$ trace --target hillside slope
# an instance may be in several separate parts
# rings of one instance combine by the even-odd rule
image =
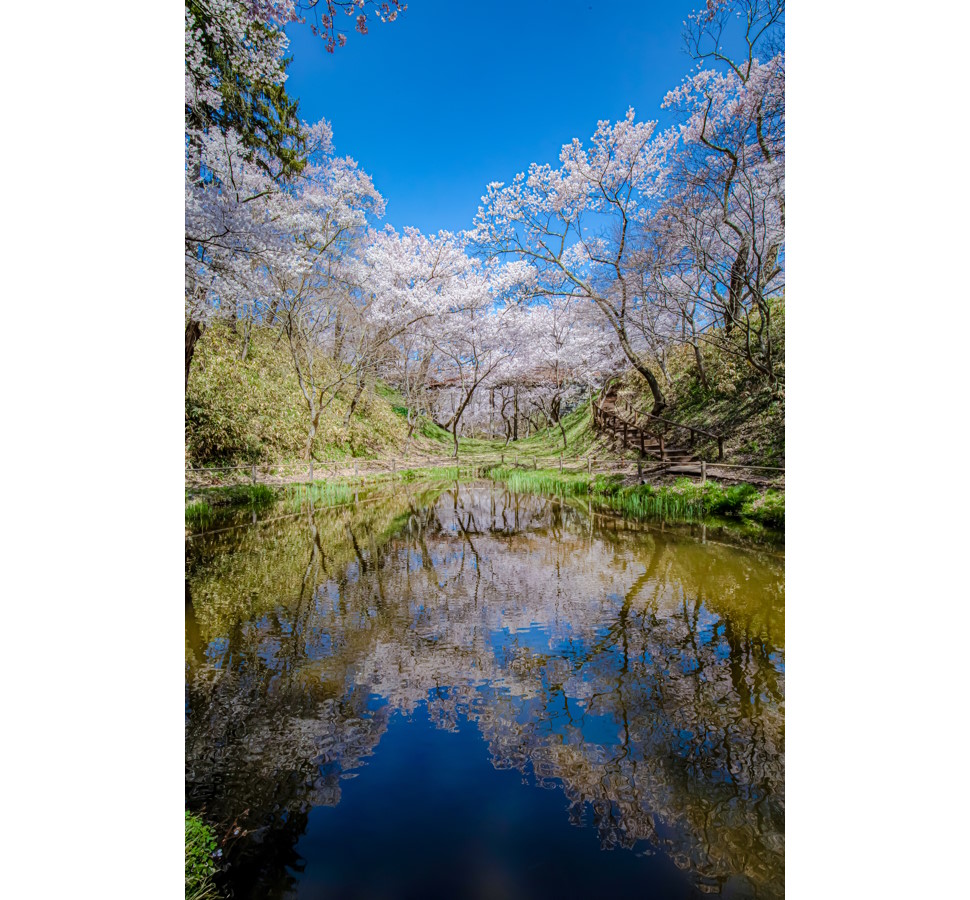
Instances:
[[[187,465],[207,465],[304,460],[309,417],[286,346],[275,331],[254,327],[247,346],[243,334],[225,325],[213,325],[199,342],[185,400],[185,440]],[[783,387],[770,390],[741,357],[709,346],[704,352],[707,387],[700,382],[692,349],[682,346],[673,348],[664,361],[665,418],[723,435],[727,462],[757,465],[784,466],[785,405]],[[352,389],[337,397],[322,416],[314,446],[316,460],[402,456],[407,444],[407,413],[403,398],[385,384],[371,380],[347,421]],[[459,439],[460,453],[550,456],[617,458],[608,439],[594,430],[588,401],[564,416],[562,422],[505,446],[504,441],[465,437]],[[421,419],[409,444],[412,456],[450,456],[453,450],[451,434],[429,420]],[[630,368],[620,379],[618,397],[646,415],[653,402],[643,377]],[[784,370],[784,306],[780,301],[776,307],[780,372]],[[695,450],[701,458],[716,459],[716,442],[699,440]],[[667,427],[668,444],[684,443],[679,429]],[[635,457],[633,449],[623,455]]]
[[[665,360],[666,372],[662,386],[669,404],[662,414],[667,419],[706,430],[724,437],[725,461],[752,465],[785,466],[785,402],[783,385],[770,390],[764,379],[742,358],[738,336],[734,353],[727,350],[732,342],[721,333],[716,333],[719,346],[704,346],[703,350],[707,387],[701,383],[693,351],[689,346],[674,347]],[[645,414],[651,411],[652,398],[644,379],[631,369],[622,376],[618,394],[618,401],[629,401],[638,412]],[[772,338],[776,355],[776,371],[784,378],[784,301],[778,298],[773,304]],[[711,460],[716,459],[716,443],[699,441],[697,447],[699,457]],[[667,431],[667,440],[674,445],[684,443],[685,432],[671,426]]]
[[[219,324],[210,327],[198,344],[185,398],[185,444],[187,465],[236,464],[258,461],[280,462],[304,459],[310,418],[297,381],[287,347],[273,330],[253,328],[247,347],[242,332]],[[322,415],[313,450],[316,458],[370,457],[403,452],[407,439],[406,411],[394,391],[372,380],[366,387],[348,423],[344,424],[352,393],[350,389],[336,399]],[[441,430],[420,422],[412,441],[412,449],[442,453],[445,446]]]

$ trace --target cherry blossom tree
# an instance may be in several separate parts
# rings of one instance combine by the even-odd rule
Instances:
[[[471,405],[480,387],[499,381],[503,369],[514,357],[517,348],[516,333],[523,323],[524,312],[514,304],[503,305],[498,302],[506,281],[506,273],[496,266],[482,266],[472,259],[472,264],[461,280],[462,306],[444,321],[435,339],[437,361],[431,376],[439,390],[445,390],[451,398],[453,406],[441,425],[452,433],[455,458],[458,454],[458,436],[463,417]]]
[[[776,299],[784,294],[784,87],[784,0],[711,0],[685,23],[685,41],[697,67],[663,102],[677,122],[666,130],[637,119],[632,109],[618,122],[601,121],[587,146],[576,139],[562,148],[557,166],[535,163],[509,183],[490,183],[470,232],[427,236],[414,229],[374,231],[384,200],[352,159],[335,156],[330,126],[299,122],[296,104],[285,93],[286,24],[310,21],[330,52],[347,38],[336,24],[342,11],[366,34],[368,9],[383,21],[394,21],[404,4],[351,0],[186,0],[186,139],[185,146],[186,386],[196,343],[214,318],[278,329],[286,338],[310,422],[306,453],[311,456],[320,416],[341,393],[350,398],[344,422],[349,422],[367,382],[379,376],[401,390],[407,406],[409,446],[420,415],[429,414],[451,432],[456,454],[462,429],[493,435],[497,417],[507,441],[517,439],[520,417],[533,428],[557,424],[565,447],[563,417],[583,396],[629,364],[647,381],[656,416],[666,407],[669,353],[676,343],[692,346],[701,383],[707,385],[703,348],[712,345],[743,358],[775,387],[783,380],[771,329]]]
[[[283,245],[265,265],[266,279],[273,286],[264,320],[286,335],[297,379],[310,418],[306,454],[310,458],[321,415],[349,382],[358,386],[348,412],[348,420],[360,396],[363,371],[373,358],[375,337],[367,326],[368,302],[360,287],[355,256],[364,244],[370,217],[382,215],[384,205],[369,176],[362,172],[351,158],[326,158],[308,169],[296,192],[281,194],[275,201],[279,213],[277,223]]]
[[[727,352],[738,352],[773,385],[778,379],[771,329],[771,298],[784,293],[785,178],[784,174],[785,110],[784,1],[780,0],[710,0],[706,9],[692,15],[685,25],[685,43],[700,68],[666,96],[665,105],[680,112],[684,120],[668,198],[656,227],[666,238],[657,286],[683,309],[706,310],[709,321],[722,323],[724,338],[740,331],[740,344],[719,338],[713,331],[703,339],[717,341]]]
[[[637,122],[632,107],[624,119],[616,123],[601,121],[587,150],[577,139],[562,148],[559,168],[533,163],[527,173],[516,174],[511,185],[490,183],[475,221],[474,239],[498,255],[511,255],[529,262],[537,272],[533,296],[557,297],[594,304],[610,326],[630,364],[646,379],[653,397],[655,415],[664,409],[667,401],[649,361],[631,329],[631,316],[646,299],[637,293],[631,277],[632,232],[637,225],[646,221],[662,194],[667,170],[667,156],[677,136],[672,132],[658,133],[655,122]]]
[[[356,30],[366,34],[368,8],[382,21],[393,21],[406,7],[397,0],[385,4],[367,0],[326,0],[323,6],[315,0],[185,0],[186,338],[185,342],[186,386],[196,344],[211,317],[234,315],[240,300],[250,303],[259,290],[260,261],[289,239],[278,228],[280,217],[275,198],[295,190],[294,182],[317,153],[330,151],[330,129],[325,123],[310,127],[298,120],[297,103],[285,94],[287,37],[283,29],[289,23],[306,21],[306,13],[313,13],[312,29],[323,37],[328,52],[347,37],[336,25],[335,15],[339,10],[356,17]]]
[[[653,414],[660,414],[667,402],[653,366],[668,380],[666,362],[671,345],[680,341],[693,347],[701,381],[707,383],[701,345],[712,342],[742,356],[773,384],[777,378],[771,332],[772,300],[784,292],[784,0],[711,0],[684,25],[687,48],[699,66],[664,102],[681,120],[667,132],[657,132],[655,122],[637,122],[632,109],[620,123],[601,122],[587,150],[576,140],[562,148],[559,168],[535,164],[508,184],[490,183],[472,234],[486,252],[528,260],[538,273],[532,296],[591,302],[609,324],[627,360],[646,379],[653,397]]]
[[[536,424],[559,426],[564,450],[568,442],[562,420],[565,413],[590,391],[594,383],[600,382],[616,370],[616,358],[611,359],[609,349],[615,345],[590,303],[580,304],[569,298],[558,297],[545,299],[528,307],[524,312],[519,338],[522,349],[513,362],[509,377],[520,390],[515,401],[523,403],[528,413],[530,407],[540,417]]]
[[[407,452],[420,414],[431,414],[433,402],[428,389],[432,367],[438,368],[441,362],[437,339],[448,330],[443,324],[465,305],[463,276],[472,265],[456,236],[446,231],[428,238],[415,228],[406,228],[400,236],[390,227],[374,236],[362,258],[362,281],[373,298],[371,319],[387,336],[387,344],[391,349],[380,374],[401,392],[406,402],[408,422]]]

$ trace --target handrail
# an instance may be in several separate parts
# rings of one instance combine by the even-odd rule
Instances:
[[[593,403],[601,415],[611,416],[621,422],[642,431],[636,420],[638,415],[657,420],[669,425],[689,431],[692,437],[695,431],[718,442],[718,458],[723,460],[723,436],[712,433],[696,426],[679,423],[651,413],[639,413],[631,408],[634,418],[632,422],[613,412],[607,410],[599,403]]]
[[[650,418],[656,419],[670,425],[702,434],[715,440],[721,440],[721,436],[707,431],[697,426],[679,423],[651,413],[641,413],[637,411],[633,410],[634,421],[624,420],[621,416],[604,409],[601,404],[596,404],[601,413],[605,413],[611,415],[636,427],[636,416],[644,416]]]

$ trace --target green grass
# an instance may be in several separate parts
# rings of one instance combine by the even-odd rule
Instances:
[[[586,402],[562,418],[562,423],[566,438],[566,446],[564,451],[562,432],[558,425],[553,425],[508,446],[510,451],[515,450],[525,454],[532,453],[538,455],[557,455],[562,452],[568,457],[584,456],[590,449],[597,437],[593,429],[590,404]]]
[[[462,462],[459,466],[434,466],[403,469],[392,472],[362,474],[356,478],[349,476],[306,483],[295,483],[274,487],[262,484],[212,487],[198,489],[197,493],[204,495],[185,504],[185,526],[194,531],[205,530],[221,520],[232,519],[232,514],[242,509],[262,511],[280,502],[289,511],[299,511],[309,503],[323,507],[352,503],[360,490],[396,482],[412,483],[417,482],[453,481],[463,477],[478,477],[480,469],[477,465]]]
[[[783,492],[769,490],[761,497],[753,501],[748,508],[746,515],[768,528],[776,530],[783,530],[785,525],[785,498]]]
[[[398,478],[405,482],[412,482],[420,480],[454,480],[460,478],[462,473],[466,475],[473,473],[477,474],[477,468],[466,464],[455,466],[433,466],[425,468],[412,468],[401,470],[398,474]]]
[[[206,529],[214,520],[215,514],[212,508],[205,500],[188,503],[185,508],[185,526],[195,529]]]
[[[569,496],[590,496],[597,502],[631,518],[661,518],[690,522],[715,517],[753,522],[771,530],[783,530],[785,522],[785,493],[770,489],[762,491],[750,484],[724,485],[711,481],[701,485],[684,478],[671,485],[627,485],[622,475],[596,475],[591,478],[583,471],[568,467],[562,472],[555,468],[531,468],[496,462],[489,463],[462,463],[456,466],[413,467],[390,472],[361,475],[356,481],[350,477],[274,488],[266,485],[245,485],[203,489],[204,497],[187,504],[185,510],[185,525],[194,530],[203,530],[215,523],[220,510],[246,508],[256,511],[267,508],[282,499],[288,508],[299,509],[311,501],[319,506],[334,506],[352,502],[356,492],[361,488],[396,482],[408,483],[482,477],[506,483],[512,491]],[[530,464],[532,454],[517,454],[526,466]]]
[[[185,816],[185,900],[214,900],[220,896],[211,880],[216,871],[215,855],[218,851],[215,837],[211,829],[200,818],[186,811]]]
[[[651,518],[661,518],[670,520],[691,522],[705,518],[709,511],[706,507],[704,494],[690,490],[686,491],[665,487],[658,488],[648,485],[621,488],[613,492],[605,492],[599,495],[606,505],[627,517],[640,519]]]
[[[672,485],[657,486],[651,485],[620,486],[616,481],[604,481],[594,484],[593,495],[602,497],[606,504],[625,515],[635,518],[662,518],[692,522],[713,517],[754,521],[768,528],[778,530],[784,528],[784,493],[769,489],[763,493],[751,483],[727,486],[711,481],[701,485],[686,479],[680,479]]]
[[[314,482],[310,484],[294,484],[286,486],[284,497],[287,506],[300,508],[308,502],[325,506],[337,505],[352,502],[354,495],[354,486],[347,480],[331,480],[323,482]]]
[[[239,485],[204,488],[205,498],[202,502],[212,506],[248,507],[256,509],[270,505],[278,499],[278,494],[276,489],[268,485],[262,484],[244,484]]]
[[[595,475],[591,480],[585,473],[565,472],[561,474],[556,470],[524,470],[512,467],[493,466],[481,469],[484,476],[508,484],[510,490],[564,496],[589,496],[598,503],[631,518],[639,519],[656,518],[693,522],[715,517],[755,522],[769,529],[780,530],[784,528],[784,493],[769,489],[763,493],[751,484],[726,486],[710,481],[702,485],[681,478],[672,485],[626,485],[622,476]]]
[[[419,433],[430,440],[438,441],[442,443],[450,442],[452,436],[444,429],[429,419],[422,419],[417,429]]]
[[[201,489],[203,497],[188,502],[185,507],[185,525],[192,530],[205,530],[230,511],[246,508],[255,511],[265,509],[274,504],[279,498],[279,491],[267,485],[257,484],[214,487]]]
[[[506,483],[513,492],[526,492],[564,496],[585,496],[589,491],[589,479],[586,474],[568,473],[561,473],[553,469],[527,470],[499,465],[484,468],[481,473],[489,478]]]

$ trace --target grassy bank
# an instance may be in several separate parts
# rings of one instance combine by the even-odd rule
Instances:
[[[664,518],[673,520],[698,521],[711,517],[749,521],[774,530],[783,530],[785,519],[784,493],[772,489],[762,490],[750,484],[724,485],[709,481],[702,485],[681,478],[672,485],[623,485],[620,479],[600,477],[595,478],[590,490],[593,497],[617,511],[634,518]]]
[[[298,512],[310,503],[321,507],[334,506],[351,503],[365,490],[392,483],[407,484],[422,482],[455,481],[462,477],[478,477],[480,468],[464,464],[460,466],[431,466],[423,468],[401,469],[395,472],[373,473],[357,476],[275,486],[265,484],[203,487],[196,488],[186,497],[185,514],[185,527],[191,531],[201,531],[233,521],[241,513],[260,512],[279,504],[288,512]]]
[[[228,509],[247,509],[255,511],[266,508],[278,500],[280,495],[277,489],[265,484],[212,487],[198,490],[187,500],[185,508],[185,523],[188,528],[199,529],[209,527],[218,517],[220,513]]]
[[[711,481],[701,485],[684,478],[665,485],[630,485],[622,475],[587,475],[584,471],[560,472],[556,469],[530,469],[494,463],[490,464],[400,469],[396,472],[382,473],[273,487],[261,484],[196,489],[185,506],[185,526],[194,531],[203,530],[238,512],[257,512],[281,502],[291,511],[299,511],[309,502],[323,507],[351,503],[360,490],[395,483],[405,484],[482,477],[505,483],[513,491],[549,494],[568,497],[589,496],[597,503],[631,518],[660,518],[690,522],[716,518],[744,521],[777,531],[785,529],[785,493],[771,489],[764,490],[750,484],[724,485]]]
[[[785,529],[784,493],[770,489],[762,491],[750,484],[726,486],[711,481],[701,485],[682,478],[671,485],[628,485],[622,476],[595,475],[591,478],[583,473],[560,473],[556,470],[524,470],[512,467],[494,466],[483,471],[487,477],[507,484],[511,490],[570,496],[588,496],[596,502],[630,518],[659,518],[690,522],[711,518],[734,519],[751,523],[776,531]]]

